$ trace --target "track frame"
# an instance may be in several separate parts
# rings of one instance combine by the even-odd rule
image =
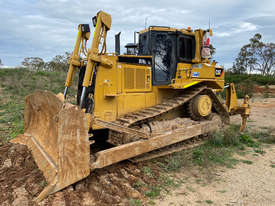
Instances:
[[[185,141],[193,137],[206,134],[214,131],[218,129],[222,124],[220,118],[213,118],[212,120],[208,120],[201,122],[199,122],[193,125],[176,129],[172,131],[168,131],[167,133],[153,137],[149,139],[144,140],[140,140],[115,147],[95,153],[95,161],[91,163],[90,169],[92,170],[105,167],[124,160],[132,158],[151,151],[162,148],[166,146],[174,144],[180,142]]]

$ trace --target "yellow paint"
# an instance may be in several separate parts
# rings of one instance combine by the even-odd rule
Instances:
[[[194,85],[198,83],[198,81],[194,81],[194,82],[188,84],[183,87],[184,88],[186,88]]]
[[[72,56],[70,58],[69,65],[69,69],[68,71],[66,80],[65,85],[67,87],[71,86],[73,74],[74,74],[75,67],[80,66],[80,57],[79,59],[80,54],[80,50],[79,50],[82,38],[82,32],[81,25],[79,25],[78,28],[78,33],[74,49]]]
[[[229,113],[230,112],[234,110],[238,107],[237,96],[234,84],[232,83],[228,86],[230,87],[227,87],[225,91],[226,91],[226,105],[228,109]]]
[[[94,37],[92,43],[91,49],[88,50],[87,61],[88,61],[83,81],[83,87],[87,87],[92,84],[92,82],[94,70],[96,63],[100,63],[102,59],[100,55],[98,54],[99,52],[98,50],[101,39],[102,39],[102,37],[104,42],[106,40],[107,30],[109,30],[111,26],[111,16],[103,11],[99,11],[97,15],[97,19],[96,28],[94,32]],[[108,63],[104,63],[107,64],[108,66]]]
[[[99,21],[97,20],[94,32],[94,37],[96,35],[96,31],[98,26]]]
[[[179,89],[184,89],[199,83],[202,82],[211,88],[216,89],[222,89],[223,91],[224,85],[224,71],[220,77],[216,77],[215,74],[216,68],[219,67],[214,64],[202,63],[203,62],[194,64],[182,63],[178,63],[177,68],[175,79],[173,80],[169,86],[170,88]],[[199,76],[194,78],[193,74],[194,72],[199,74]],[[164,87],[168,89],[168,86]]]
[[[212,106],[212,102],[209,96],[207,95],[200,95],[196,98],[198,98],[197,102],[196,106],[197,105],[198,112],[200,116],[204,117],[208,116],[211,112]]]
[[[95,88],[95,94],[94,99],[95,103],[94,112],[95,117],[108,121],[113,121],[125,114],[143,109],[161,103],[164,99],[180,93],[184,93],[184,89],[191,87],[199,83],[203,82],[211,88],[223,88],[224,81],[222,77],[215,77],[215,65],[204,65],[203,63],[201,68],[193,68],[191,64],[178,64],[177,75],[175,76],[181,75],[181,79],[175,78],[175,82],[165,86],[152,86],[152,73],[151,66],[119,62],[117,56],[112,56],[104,55],[103,57],[112,62],[112,67],[107,67],[103,65],[98,66]],[[194,78],[188,74],[191,68],[191,71],[206,70],[202,75],[203,78],[198,77]],[[99,129],[100,127],[92,124],[92,129]],[[208,72],[208,78],[204,75]]]
[[[105,43],[102,44],[103,50],[99,51],[100,42],[106,40],[107,31],[110,29],[112,20],[110,15],[101,11],[97,15],[97,21],[91,47],[88,51],[87,56],[87,61],[86,70],[83,82],[83,86],[87,87],[95,83],[94,100],[95,103],[93,116],[108,121],[113,121],[122,115],[155,105],[161,103],[164,99],[184,93],[186,88],[202,83],[213,89],[218,89],[220,90],[224,88],[224,73],[219,77],[215,77],[215,71],[218,66],[213,63],[211,65],[208,59],[202,59],[201,54],[202,39],[205,32],[204,30],[178,29],[166,27],[151,27],[138,33],[141,34],[150,30],[176,32],[195,37],[196,43],[196,47],[195,56],[191,63],[178,63],[175,77],[168,85],[152,86],[152,69],[149,65],[118,62],[118,56],[107,54],[105,52]],[[74,52],[78,58],[72,58],[68,75],[66,85],[70,85],[74,68],[71,65],[77,67],[79,57],[78,53],[82,35],[80,28],[77,40]],[[96,83],[92,81],[95,65],[97,69]],[[122,56],[131,58],[142,57],[134,55],[120,55]],[[88,126],[96,130],[100,128],[92,124]],[[87,119],[90,123],[92,118],[90,116]],[[152,58],[150,55],[145,58]]]

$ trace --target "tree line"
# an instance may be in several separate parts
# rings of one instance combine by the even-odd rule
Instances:
[[[239,53],[233,64],[233,67],[229,70],[233,73],[237,74],[241,74],[248,73],[248,74],[255,73],[259,73],[265,76],[270,75],[275,75],[275,44],[272,42],[264,43],[262,40],[262,36],[259,32],[250,39],[248,44],[245,45],[241,48]]]
[[[256,73],[261,74],[265,76],[270,75],[275,75],[275,43],[271,42],[266,43],[262,41],[262,36],[259,32],[253,36],[253,37],[249,39],[249,43],[241,47],[236,59],[233,63],[233,67],[229,69],[229,72],[235,74],[247,74]],[[31,70],[63,71],[68,71],[68,62],[70,58],[71,53],[65,51],[65,55],[56,55],[53,59],[49,61],[45,61],[39,57],[27,57],[22,61],[22,65],[27,68]],[[212,55],[215,53],[216,49],[211,45],[210,51]],[[4,65],[3,64],[0,58],[0,66]]]
[[[25,57],[21,64],[25,67],[29,69],[34,71],[38,70],[57,71],[67,71],[68,69],[68,64],[70,57],[71,53],[67,52],[66,51],[64,55],[57,55],[54,57],[49,61],[44,61],[42,58],[38,57]]]

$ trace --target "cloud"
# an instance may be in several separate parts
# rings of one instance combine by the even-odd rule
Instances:
[[[210,16],[211,26],[214,31],[214,35],[211,40],[217,50],[215,57],[220,64],[231,65],[241,46],[248,42],[248,39],[258,32],[262,33],[264,40],[271,41],[275,40],[274,34],[275,16],[274,18],[275,3],[271,0],[254,1],[242,0],[231,0],[230,2],[223,0],[214,0],[206,2],[201,0],[176,0],[167,2],[167,0],[151,1],[141,0],[137,1],[115,0],[101,0],[97,1],[85,0],[15,0],[13,1],[0,1],[0,17],[1,21],[0,34],[0,57],[3,61],[5,65],[19,65],[23,58],[29,56],[39,56],[47,60],[58,54],[62,54],[66,51],[72,51],[76,37],[78,24],[83,23],[91,23],[91,17],[95,15],[100,10],[104,10],[112,15],[112,26],[107,38],[107,47],[110,52],[114,51],[114,35],[121,31],[121,44],[124,45],[129,42],[133,42],[133,32],[144,29],[145,25],[145,19],[147,25],[158,25],[185,28],[189,26],[194,29],[199,28],[208,28],[209,18]]]
[[[218,37],[227,37],[238,34],[244,32],[250,31],[254,31],[257,30],[257,26],[254,24],[247,22],[241,22],[236,26],[238,27],[234,27],[234,25],[230,26],[233,27],[227,32],[217,32],[215,35]]]
[[[240,22],[239,28],[234,31],[234,33],[237,33],[249,31],[253,31],[257,29],[256,25],[253,24],[248,22],[242,22],[241,24]]]
[[[265,16],[260,16],[248,18],[246,21],[257,25],[264,26],[268,26],[275,27],[274,21],[275,23],[275,17],[274,15],[270,16],[263,15]]]

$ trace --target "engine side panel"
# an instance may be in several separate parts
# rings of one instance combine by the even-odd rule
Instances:
[[[94,102],[95,100],[94,117],[107,121],[114,121],[121,116],[136,111],[159,104],[164,99],[184,93],[184,89],[189,88],[198,84],[202,83],[213,89],[223,89],[224,81],[224,74],[223,69],[218,67],[213,64],[205,64],[207,63],[198,64],[178,63],[177,68],[176,78],[172,80],[170,84],[158,86],[152,86],[152,68],[150,65],[142,64],[119,62],[117,56],[106,56],[114,64],[111,68],[100,65],[98,68],[96,80]],[[90,126],[94,129],[100,129],[101,127],[95,125],[95,124]]]

